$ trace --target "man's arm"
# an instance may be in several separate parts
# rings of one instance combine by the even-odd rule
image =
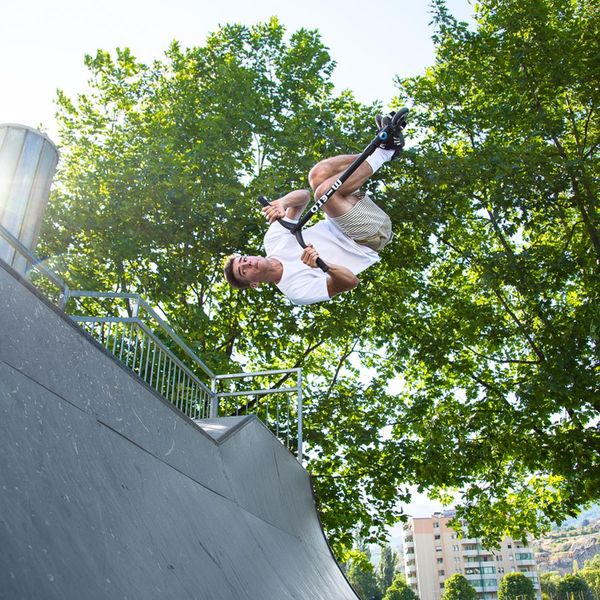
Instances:
[[[276,200],[271,201],[270,205],[263,208],[263,212],[271,224],[276,220],[284,217],[291,220],[296,220],[301,216],[310,200],[311,196],[308,190],[295,190]]]
[[[327,272],[328,277],[327,282],[327,288],[330,298],[337,294],[348,291],[356,287],[359,283],[358,277],[347,268],[339,265],[328,263],[329,269]]]
[[[348,291],[356,287],[359,283],[359,279],[354,273],[344,266],[328,263],[327,280],[327,289],[330,298],[339,293]],[[315,248],[310,243],[303,251],[301,257],[303,263],[311,267],[316,268],[316,260],[319,256]]]

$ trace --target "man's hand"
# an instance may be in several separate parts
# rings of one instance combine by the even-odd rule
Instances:
[[[328,263],[329,269],[327,272],[327,288],[329,296],[332,297],[336,294],[351,290],[358,285],[359,280],[355,274],[347,268],[339,265]],[[316,268],[316,261],[319,256],[317,251],[312,244],[308,244],[301,254],[301,261],[309,267]]]
[[[262,210],[269,222],[272,223],[278,219],[284,217],[293,221],[298,219],[302,214],[306,206],[310,200],[310,193],[306,190],[295,190],[278,199],[271,201],[270,205],[262,208]]]
[[[284,200],[285,199],[281,198],[276,200],[271,201],[270,205],[262,208],[262,210],[270,224],[278,219],[285,217],[286,213],[286,207],[284,204]]]
[[[303,263],[310,267],[314,268],[318,267],[317,266],[316,262],[319,255],[317,251],[312,244],[308,244],[306,248],[304,248],[300,258]]]

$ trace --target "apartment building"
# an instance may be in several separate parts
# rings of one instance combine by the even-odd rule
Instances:
[[[506,573],[522,572],[533,581],[537,598],[541,599],[540,584],[533,552],[528,546],[508,538],[503,539],[500,549],[491,551],[484,549],[476,538],[459,538],[457,532],[448,526],[448,522],[454,515],[454,511],[445,511],[426,518],[411,518],[404,528],[404,543],[405,573],[408,583],[421,600],[440,600],[444,590],[444,583],[447,578],[456,573],[464,575],[477,592],[479,600],[497,600],[497,593],[500,582]]]

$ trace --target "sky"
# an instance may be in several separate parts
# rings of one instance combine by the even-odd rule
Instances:
[[[410,76],[420,74],[433,60],[429,0],[378,0],[372,3],[353,0],[156,0],[104,0],[97,2],[86,0],[0,0],[0,123],[15,123],[42,128],[57,142],[57,127],[54,119],[56,90],[61,89],[71,98],[85,91],[88,73],[83,63],[84,56],[102,49],[114,53],[115,48],[128,47],[142,63],[162,58],[170,43],[175,39],[184,47],[203,45],[207,35],[227,23],[256,24],[276,15],[290,33],[300,28],[317,29],[337,64],[333,79],[337,90],[350,89],[361,102],[379,101],[387,106],[394,95],[394,76]],[[474,10],[470,0],[447,0],[448,9],[460,20],[470,21]]]
[[[102,49],[114,53],[116,47],[128,47],[139,60],[147,63],[164,57],[164,52],[174,39],[184,47],[203,45],[208,34],[228,23],[256,24],[277,16],[290,34],[300,28],[317,29],[337,64],[332,78],[337,90],[350,89],[361,102],[381,101],[386,106],[395,95],[394,78],[421,74],[434,60],[429,0],[378,0],[374,2],[329,0],[134,0],[0,0],[0,123],[17,123],[43,129],[58,144],[58,131],[54,116],[56,89],[62,89],[70,98],[85,92],[88,73],[83,63],[84,56]],[[413,516],[428,516],[442,506],[417,493],[412,504],[403,507],[405,512]],[[472,21],[473,5],[469,0],[447,0],[448,9],[459,20]]]

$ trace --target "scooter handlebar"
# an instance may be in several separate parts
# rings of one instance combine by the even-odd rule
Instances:
[[[391,123],[394,127],[401,124],[407,114],[408,114],[409,110],[408,108],[402,108],[395,113],[392,119]]]
[[[290,230],[295,236],[302,248],[306,248],[306,244],[302,238],[301,230],[297,232],[293,231],[293,227],[287,226],[279,219],[277,220],[283,224],[285,228]],[[320,258],[317,258],[316,262],[317,266],[324,272],[327,272],[329,269],[328,265]],[[258,196],[258,202],[264,207],[269,206],[270,202],[263,196]]]

